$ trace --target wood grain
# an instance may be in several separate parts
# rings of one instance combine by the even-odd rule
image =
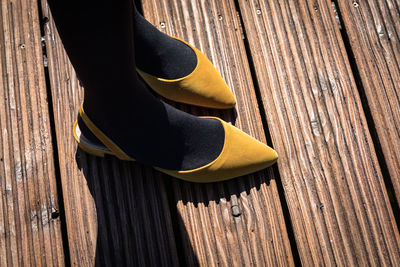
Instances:
[[[72,134],[72,129],[83,95],[83,88],[79,87],[79,82],[64,50],[45,1],[43,2],[42,9],[49,22],[45,24],[46,46],[48,59],[51,91],[52,96],[60,166],[62,187],[64,200],[71,265],[78,266],[91,266],[95,264],[109,266],[178,266],[178,261],[165,186],[161,175],[147,167],[110,158],[102,159],[88,155],[78,149]]]
[[[294,232],[302,264],[308,266],[334,265],[347,266],[358,266],[373,265],[398,266],[400,262],[400,241],[398,229],[395,222],[360,100],[334,13],[331,2],[327,0],[309,1],[294,1],[290,0],[276,1],[238,0],[241,11],[264,107],[274,146],[280,156],[278,165],[292,221]]]
[[[0,189],[0,266],[64,266],[64,256],[60,222],[55,169],[48,108],[38,12],[36,1],[10,1],[6,0],[0,2],[0,117]]]
[[[211,184],[193,184],[175,180],[173,186],[176,205],[178,212],[181,233],[185,233],[182,237],[185,265],[191,266],[197,264],[201,266],[243,266],[258,265],[278,266],[294,265],[293,258],[272,167],[264,171],[227,182]],[[194,114],[207,114],[216,115],[231,122],[246,132],[265,143],[266,140],[244,46],[239,18],[233,1],[185,1],[167,0],[161,1],[143,0],[144,16],[160,30],[188,41],[206,54],[218,69],[234,92],[237,100],[236,110],[220,111],[202,109],[181,105],[179,107]]]
[[[400,6],[398,6],[391,0],[385,0],[383,1],[365,1],[353,3],[352,1],[339,1],[339,7],[354,56],[356,65],[358,70],[374,123],[379,139],[385,161],[388,168],[398,203],[400,203],[400,87]]]

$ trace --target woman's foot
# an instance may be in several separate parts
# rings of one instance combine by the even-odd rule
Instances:
[[[135,51],[137,71],[147,84],[156,92],[160,95],[168,99],[178,102],[212,108],[231,108],[236,104],[236,100],[230,89],[216,69],[204,54],[193,46],[178,38],[169,36],[161,32],[141,16],[135,8],[133,18]]]
[[[169,170],[188,170],[200,167],[216,159],[223,148],[225,137],[224,128],[219,121],[212,119],[199,118],[176,109],[162,101],[157,99],[148,92],[143,84],[139,83],[133,90],[126,89],[127,95],[119,95],[117,102],[98,99],[94,101],[84,101],[84,109],[86,114],[101,131],[122,149],[128,155],[141,163]],[[80,127],[83,135],[87,137],[92,136],[80,121]]]

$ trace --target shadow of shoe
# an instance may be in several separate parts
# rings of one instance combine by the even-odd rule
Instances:
[[[94,222],[89,220],[97,220],[97,237],[95,259],[95,266],[179,266],[179,254],[176,248],[176,242],[172,225],[178,223],[171,219],[170,209],[163,175],[149,167],[134,163],[121,161],[113,157],[100,158],[89,155],[79,149],[76,153],[76,162],[83,173],[96,207],[97,218],[87,218],[89,224]],[[193,262],[196,266],[196,257],[190,247],[185,247],[185,253],[193,254]],[[180,236],[185,239],[185,232],[180,231]]]

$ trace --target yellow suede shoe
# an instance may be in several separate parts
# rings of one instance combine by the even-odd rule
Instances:
[[[195,68],[191,73],[184,77],[170,80],[157,77],[149,74],[137,68],[138,73],[151,88],[160,95],[171,100],[188,104],[219,109],[232,108],[236,103],[235,98],[228,86],[213,65],[203,53],[188,43],[176,37],[172,37],[182,42],[189,46],[196,53],[197,59],[197,64]]]
[[[216,117],[202,117],[213,119],[220,121],[224,128],[225,134],[224,146],[218,157],[210,163],[195,169],[182,171],[178,170],[170,170],[154,167],[156,169],[169,175],[186,181],[204,183],[222,181],[248,174],[265,168],[270,166],[276,162],[278,158],[276,151],[248,135],[232,125]],[[80,114],[83,121],[88,128],[105,146],[94,144],[82,135],[77,122],[75,123],[73,131],[74,136],[80,148],[88,153],[103,157],[107,154],[113,155],[123,160],[135,161],[130,157],[101,131],[93,123],[87,116],[81,107]]]

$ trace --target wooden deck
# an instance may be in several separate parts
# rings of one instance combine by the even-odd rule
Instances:
[[[82,96],[82,90],[58,36],[45,0],[1,0],[0,5],[0,131],[0,266],[104,265],[111,266],[266,266],[400,266],[400,0],[315,0],[209,0],[141,0],[144,16],[162,31],[185,39],[207,54],[234,92],[238,103],[235,110],[217,111],[182,105],[177,106],[190,113],[220,116],[256,138],[273,146],[281,156],[276,166],[257,173],[226,182],[211,184],[196,184],[179,181],[140,164],[123,162],[111,157],[103,159],[91,156],[79,150],[72,136],[72,128]]]

